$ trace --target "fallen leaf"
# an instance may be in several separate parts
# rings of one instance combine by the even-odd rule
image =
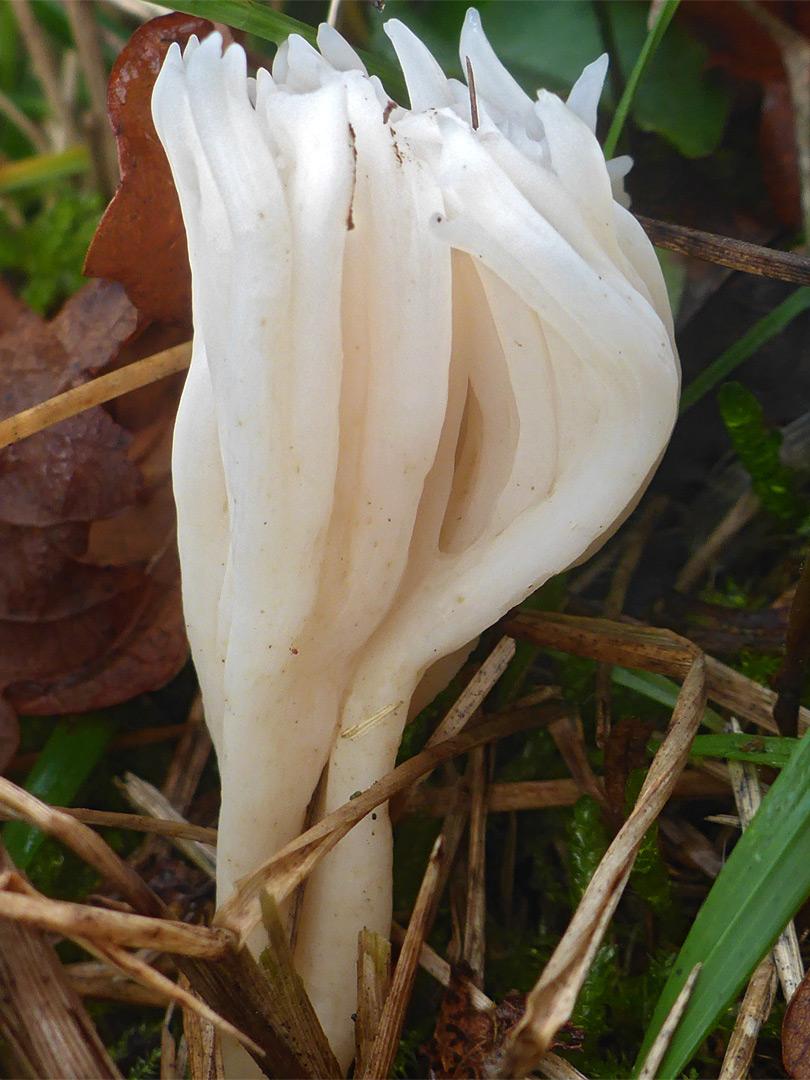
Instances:
[[[31,714],[47,714],[106,707],[162,685],[180,669],[187,655],[180,597],[169,474],[171,429],[180,386],[175,382],[150,398],[151,412],[130,409],[131,429],[96,407],[0,451],[0,691],[4,691],[0,727],[0,760],[14,749],[12,708]],[[79,383],[140,347],[149,348],[160,332],[143,335],[143,346],[131,342],[142,325],[121,284],[91,282],[70,300],[54,320],[47,322],[0,290],[0,416],[5,417]]]
[[[174,41],[183,46],[193,34],[203,37],[215,29],[211,21],[174,12],[151,20],[136,31],[113,66],[108,92],[108,108],[117,143],[122,182],[103,217],[89,249],[84,271],[89,276],[108,278],[122,283],[134,305],[145,320],[189,324],[191,309],[191,283],[184,228],[180,208],[166,156],[156,134],[151,115],[151,92],[167,51]]]
[[[789,1077],[798,1080],[810,1076],[810,971],[798,986],[787,1007],[782,1024],[782,1056],[785,1069]]]
[[[757,83],[763,94],[759,134],[759,160],[772,205],[785,225],[796,228],[801,224],[797,152],[792,104],[781,53],[772,36],[746,6],[733,0],[694,0],[680,12],[692,28],[711,48],[710,65],[724,69],[737,79]],[[786,24],[806,36],[810,36],[810,4],[805,0],[772,0],[763,7]]]
[[[425,1049],[430,1059],[430,1075],[438,1080],[477,1080],[490,1075],[489,1063],[498,1053],[507,1035],[523,1016],[525,1011],[526,994],[510,990],[501,1001],[488,1010],[481,1010],[472,1002],[472,969],[465,961],[452,966],[450,978],[439,1011],[433,1037]],[[552,1048],[579,1049],[585,1032],[569,1023],[564,1026],[552,1044]]]
[[[472,970],[466,963],[453,966],[449,982],[441,1003],[433,1037],[427,1047],[432,1075],[441,1080],[466,1077],[473,1079],[483,1076],[484,1061],[494,1045],[495,1031],[494,1009],[488,1012],[477,1009],[472,1003],[470,990]]]

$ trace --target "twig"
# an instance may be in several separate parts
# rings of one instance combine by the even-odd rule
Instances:
[[[57,70],[52,53],[42,29],[34,16],[29,0],[17,0],[12,9],[15,15],[24,41],[29,54],[34,72],[44,91],[52,116],[59,126],[54,132],[53,149],[62,150],[71,143],[78,141],[78,134],[72,113],[58,83],[56,75]]]
[[[728,1044],[719,1075],[719,1080],[735,1080],[747,1076],[761,1026],[769,1016],[775,996],[778,979],[772,956],[770,952],[757,967],[749,983]]]
[[[698,963],[694,966],[681,990],[677,996],[657,1036],[646,1057],[638,1076],[638,1080],[654,1080],[655,1076],[691,996],[694,986],[702,968],[702,964]]]
[[[471,775],[471,803],[470,810],[466,910],[463,957],[471,967],[475,984],[484,987],[486,894],[485,870],[486,866],[486,801],[487,785],[485,747],[479,747],[470,752],[469,771]]]
[[[624,538],[623,549],[613,575],[603,610],[604,618],[616,619],[621,614],[629,587],[657,519],[666,507],[666,500],[660,497],[651,499],[638,519],[630,525]],[[611,670],[612,666],[603,662],[598,665],[596,677],[596,731],[595,740],[598,747],[603,750],[610,731]]]
[[[432,734],[427,744],[430,747],[443,740],[451,738],[462,730],[506,669],[515,652],[515,641],[505,636],[498,643],[465,688],[462,693]]]
[[[604,789],[604,781],[595,775],[588,758],[583,729],[578,713],[572,711],[569,715],[560,718],[549,725],[549,731],[581,794],[588,794],[607,811],[609,808]]]
[[[439,898],[438,886],[443,862],[447,859],[443,834],[439,835],[435,843],[417,896],[394,973],[390,991],[384,1007],[374,1048],[365,1070],[361,1075],[363,1080],[389,1076],[400,1037],[415,978],[420,952],[429,926],[432,921]]]
[[[186,721],[182,726],[182,734],[172,758],[161,788],[161,793],[176,814],[185,815],[191,804],[212,747],[211,740],[205,725],[201,696],[199,691],[195,696]],[[149,859],[167,855],[170,849],[165,839],[160,839],[155,835],[147,838],[137,851],[132,853],[130,860],[135,866],[143,866]]]
[[[536,1071],[549,1080],[585,1080],[584,1076],[566,1061],[553,1053],[547,1053],[538,1063]],[[421,967],[444,987],[449,986],[452,970],[450,964],[445,960],[428,945],[423,943],[420,953],[419,962]],[[480,1012],[489,1012],[495,1008],[495,1003],[472,983],[468,981],[466,988],[471,1006]],[[392,925],[392,939],[400,945],[404,942],[406,930],[394,921]]]
[[[168,914],[166,907],[133,869],[129,866],[90,828],[61,810],[48,806],[7,779],[0,777],[0,804],[15,813],[19,817],[40,828],[69,847],[94,869],[137,910],[158,917]]]
[[[221,1080],[224,1074],[220,1039],[214,1025],[203,1021],[195,1011],[183,1009],[183,1026],[187,1044],[191,1078],[195,1080]],[[180,983],[189,990],[189,984],[186,976],[181,974]]]
[[[38,126],[24,113],[6,93],[0,90],[0,113],[8,119],[31,143],[39,153],[47,153],[50,148],[49,143]]]
[[[91,954],[111,963],[145,986],[161,991],[168,999],[196,1012],[204,1019],[243,1044],[251,1052],[261,1054],[259,1046],[247,1037],[236,1027],[209,1006],[206,1002],[195,997],[183,987],[174,982],[148,964],[136,955],[117,945],[95,939],[85,939],[80,936],[70,935],[78,944]]]
[[[104,193],[107,199],[111,198],[119,180],[117,151],[107,112],[107,72],[102,55],[98,24],[95,17],[95,5],[87,0],[64,0],[73,33],[90,100],[89,130],[91,150],[100,190]]]
[[[639,216],[638,219],[651,241],[659,247],[692,256],[705,261],[757,276],[763,276],[799,284],[810,284],[810,258],[790,252],[778,251],[755,244],[657,220]]]
[[[694,659],[700,656],[706,661],[708,698],[769,731],[779,734],[772,715],[776,694],[704,653],[693,642],[668,630],[606,620],[519,609],[507,624],[507,628],[515,637],[591,659],[680,678],[686,675]],[[810,710],[803,707],[799,711],[799,728],[802,733],[810,725]]]
[[[166,1010],[161,1031],[161,1045],[160,1068],[161,1080],[178,1080],[178,1074],[176,1069],[177,1061],[177,1047],[170,1026],[175,1009],[175,1003],[171,1002]]]
[[[312,1076],[291,1044],[289,1034],[278,1024],[276,1004],[269,990],[267,978],[245,948],[238,948],[226,931],[221,940],[223,947],[214,959],[175,953],[174,960],[204,1002],[242,1033],[239,1037],[260,1066],[277,1074],[293,1078]],[[161,947],[159,928],[168,909],[160,898],[87,826],[52,808],[5,780],[0,780],[0,789],[6,788],[2,801],[9,803],[9,788],[14,792],[21,815],[70,846],[95,867],[124,894],[136,911],[158,917],[145,919],[142,925],[147,938],[150,932],[149,923],[157,927],[147,945]],[[201,945],[212,930],[180,923],[173,926],[173,940],[180,936],[187,942],[189,931]],[[81,917],[73,922],[62,912],[63,920],[71,930],[93,930]],[[120,913],[83,909],[93,915],[115,915]],[[130,921],[128,941],[137,939]],[[80,910],[82,905],[67,905]],[[45,915],[55,914],[53,907]]]
[[[183,343],[109,373],[53,397],[0,422],[0,449],[75,415],[187,368],[190,361],[191,351],[190,343]]]
[[[698,583],[713,561],[730,540],[756,515],[761,506],[759,498],[749,491],[739,498],[700,547],[691,556],[681,570],[675,582],[674,588],[681,592],[690,592]]]
[[[508,813],[574,805],[581,794],[581,787],[572,778],[552,781],[527,781],[493,784],[488,787],[486,805],[488,813]],[[677,781],[673,797],[692,799],[704,799],[727,795],[729,787],[726,774],[716,779],[697,771],[684,771]],[[444,786],[418,789],[411,794],[406,805],[406,812],[422,813],[438,817],[446,815],[455,796],[455,788]],[[469,803],[469,797],[462,795],[458,806],[464,810]]]

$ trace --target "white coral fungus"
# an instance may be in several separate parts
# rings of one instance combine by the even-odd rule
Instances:
[[[295,35],[280,48],[271,71],[248,80],[244,50],[213,35],[171,48],[154,90],[153,114],[182,202],[193,276],[194,352],[175,432],[174,473],[186,621],[222,778],[218,895],[227,899],[237,880],[297,835],[325,764],[329,771],[317,813],[330,812],[391,769],[414,688],[431,665],[461,648],[543,582],[598,546],[633,506],[662,453],[676,417],[679,377],[666,291],[653,250],[635,219],[616,200],[594,129],[606,57],[587,67],[566,103],[546,91],[532,101],[500,64],[470,9],[461,36],[462,67],[474,71],[475,94],[445,75],[423,44],[399,21],[385,26],[405,73],[412,108],[396,107],[346,42],[328,25],[318,31],[319,52]],[[391,917],[391,836],[385,812],[355,828],[308,881],[295,958],[339,1060],[351,1060],[357,933],[363,925],[387,936]]]

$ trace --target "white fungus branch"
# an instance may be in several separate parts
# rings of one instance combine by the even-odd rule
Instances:
[[[218,895],[224,901],[238,879],[297,835],[324,765],[329,769],[318,813],[328,813],[392,768],[414,690],[429,667],[458,651],[544,581],[594,550],[631,511],[662,454],[676,417],[679,376],[666,293],[653,248],[613,191],[627,164],[606,164],[593,132],[607,59],[588,66],[566,103],[543,90],[532,101],[499,63],[472,9],[463,28],[459,55],[476,82],[474,92],[444,74],[422,43],[397,20],[386,24],[407,80],[411,109],[396,106],[333,27],[321,26],[317,51],[295,35],[280,48],[271,71],[248,80],[244,51],[213,36],[170,51],[155,88],[152,111],[181,197],[193,275],[194,353],[175,433],[174,469],[187,626],[222,777]],[[364,926],[387,937],[391,914],[391,835],[386,813],[377,813],[342,841],[308,882],[295,959],[339,1060],[351,1061],[357,932]]]

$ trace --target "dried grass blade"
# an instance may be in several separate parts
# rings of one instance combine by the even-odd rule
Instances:
[[[457,735],[466,725],[493,687],[503,674],[515,653],[516,645],[514,640],[505,636],[500,640],[432,734],[427,745],[432,746],[437,743]]]
[[[169,838],[179,838],[196,841],[212,847],[216,846],[217,836],[217,829],[192,824],[182,819],[178,821],[154,818],[142,815],[82,808],[64,808],[61,812],[87,825],[103,826],[140,832],[151,833]]]
[[[162,992],[169,1000],[195,1012],[204,1020],[212,1024],[219,1030],[240,1041],[250,1052],[262,1054],[261,1050],[252,1040],[203,1001],[155,969],[138,957],[117,946],[102,942],[74,937],[76,941],[91,954],[108,961],[145,986]]]
[[[694,660],[682,688],[667,735],[653,761],[635,807],[612,843],[596,871],[569,926],[537,983],[527,998],[526,1013],[510,1035],[500,1059],[492,1063],[492,1075],[521,1078],[532,1070],[547,1050],[556,1031],[568,1020],[591,963],[628,880],[638,848],[647,830],[659,814],[674,789],[676,779],[686,763],[691,743],[706,706],[705,664],[701,655]]]
[[[89,827],[62,811],[51,807],[6,779],[0,776],[0,804],[15,812],[25,820],[37,826],[66,845],[101,874],[104,879],[125,897],[132,907],[140,912],[156,916],[166,915],[166,908],[133,868],[129,866]]]
[[[638,1076],[638,1080],[654,1080],[659,1067],[688,1002],[698,976],[702,967],[701,963],[696,963],[692,969],[681,991],[675,1001],[657,1037],[646,1058]]]
[[[471,791],[467,893],[463,957],[472,968],[474,982],[481,988],[484,983],[486,892],[485,874],[486,864],[486,797],[487,783],[485,749],[479,746],[470,753]]]
[[[392,981],[390,992],[384,1006],[373,1050],[364,1072],[360,1074],[361,1080],[390,1076],[416,974],[421,948],[435,912],[443,868],[449,858],[444,833],[434,843],[410,919]]]
[[[223,955],[230,941],[230,935],[221,929],[190,925],[176,921],[107,910],[69,902],[52,900],[42,896],[2,890],[0,894],[0,918],[11,919],[21,924],[74,939],[78,938],[107,942],[120,946],[149,948],[177,954],[215,959]]]
[[[64,969],[70,981],[80,996],[160,1008],[167,1006],[168,1000],[163,991],[148,989],[128,977],[105,961],[84,961],[66,965]]]
[[[787,924],[774,945],[772,954],[785,999],[788,1003],[805,976],[795,925],[792,921]],[[736,761],[727,761],[741,826],[744,831],[751,823],[761,804],[762,798],[756,766]],[[731,716],[726,729],[739,734],[741,729],[737,719]]]
[[[183,1024],[188,1050],[190,1073],[192,1080],[222,1080],[224,1072],[223,1067],[221,1045],[217,1032],[214,1026],[201,1018],[197,1012],[187,1009],[183,1009]],[[186,977],[181,974],[180,983],[188,991],[191,987]]]
[[[692,642],[670,631],[597,618],[590,618],[520,609],[506,626],[515,637],[543,646],[623,667],[628,667],[681,679],[686,676],[694,659],[705,654]],[[705,656],[708,697],[724,707],[768,730],[778,734],[772,715],[777,694],[710,657]],[[810,727],[810,710],[803,708],[799,710],[799,726],[802,731]]]
[[[25,1075],[44,1077],[66,1075],[120,1080],[121,1074],[112,1062],[53,947],[43,934],[7,919],[0,919],[0,1034],[11,1049]],[[0,866],[8,868],[12,865],[4,849],[0,848]]]
[[[386,939],[364,927],[358,937],[358,1007],[355,1027],[356,1047],[355,1073],[359,1076],[364,1075],[368,1066],[380,1023],[385,1001],[389,994],[391,979],[391,945]]]
[[[769,1016],[772,1008],[778,982],[777,972],[771,955],[768,955],[759,965],[752,976],[735,1022],[719,1074],[719,1080],[735,1080],[747,1076],[761,1026]]]
[[[166,797],[153,785],[127,771],[122,782],[118,782],[118,787],[133,807],[154,818],[172,821],[184,825],[189,824]],[[212,878],[216,876],[216,850],[208,844],[176,836],[171,838],[175,846],[195,864]]]
[[[295,1055],[303,1064],[309,1076],[328,1078],[341,1076],[341,1070],[294,964],[292,952],[276,901],[266,894],[262,898],[262,918],[270,942],[261,955],[260,962],[272,998],[275,1021]]]

